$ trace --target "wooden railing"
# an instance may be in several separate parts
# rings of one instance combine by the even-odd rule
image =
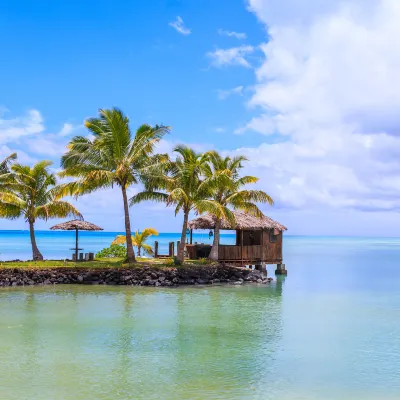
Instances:
[[[257,245],[251,246],[238,246],[220,245],[219,248],[219,257],[218,255],[219,260],[262,260],[262,245],[255,246]]]
[[[219,250],[218,259],[222,261],[250,261],[255,262],[260,261],[272,263],[278,262],[282,260],[281,246],[267,246],[263,247],[262,245],[244,246],[243,247],[234,245],[220,245]]]

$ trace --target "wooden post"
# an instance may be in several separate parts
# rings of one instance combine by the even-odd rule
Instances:
[[[78,230],[76,227],[76,241],[75,254],[76,262],[78,259]]]
[[[243,268],[243,230],[241,230],[241,265]]]
[[[277,264],[277,269],[275,270],[275,274],[278,275],[287,275],[287,271],[285,267],[285,264]]]
[[[193,229],[190,229],[190,244],[192,244],[193,238]]]
[[[154,257],[157,258],[158,258],[158,241],[155,241],[154,244]]]
[[[262,253],[261,258],[262,256],[262,261],[263,265],[266,260],[264,259],[266,258],[265,255],[266,248],[265,250],[264,234],[264,229],[262,229],[261,236]]]
[[[169,257],[174,257],[174,242],[170,242],[169,245]]]

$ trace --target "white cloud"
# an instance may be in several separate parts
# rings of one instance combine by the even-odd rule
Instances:
[[[7,119],[2,117],[0,120],[0,143],[5,143],[14,142],[20,139],[20,138],[40,133],[44,130],[43,119],[39,111],[32,109],[27,112],[26,115],[19,117]]]
[[[240,95],[240,97],[243,93],[244,86],[238,86],[231,89],[225,90],[218,90],[218,97],[220,100],[224,100],[231,96],[232,95]]]
[[[217,127],[213,130],[217,133],[222,133],[226,132],[226,128],[222,127]]]
[[[249,45],[242,45],[242,46],[225,49],[216,49],[215,51],[206,53],[207,57],[211,59],[211,64],[216,67],[221,67],[231,65],[235,65],[250,68],[251,66],[245,57],[249,54],[254,53],[254,47]]]
[[[67,140],[60,140],[60,137],[58,135],[49,134],[43,135],[28,140],[26,143],[28,146],[30,152],[39,155],[53,158],[60,157],[66,150]]]
[[[180,16],[177,16],[176,20],[169,23],[169,26],[173,27],[176,31],[180,33],[180,34],[187,35],[191,34],[191,29],[187,28],[183,20]]]
[[[60,136],[66,136],[70,135],[73,131],[74,130],[74,126],[72,124],[68,123],[64,123],[63,127],[62,128],[59,133]]]
[[[233,31],[229,31],[221,29],[218,29],[218,34],[222,36],[234,37],[240,40],[246,39],[247,37],[246,33],[241,33]]]
[[[45,127],[43,118],[41,114],[38,110],[29,110],[25,115],[9,118],[5,118],[4,113],[7,117],[8,110],[3,109],[3,116],[0,120],[0,144],[6,152],[8,148],[7,144],[12,145],[13,151],[17,151],[19,163],[33,163],[39,161],[37,156],[49,158],[57,158],[64,153],[68,140],[67,136],[74,132],[82,127],[81,125],[74,125],[67,123],[63,124],[62,129],[57,133],[47,133]]]
[[[23,164],[33,163],[37,161],[36,159],[32,157],[24,151],[23,150],[11,148],[6,145],[1,145],[0,148],[0,160],[4,160],[5,158],[9,156],[13,153],[17,153],[18,158],[16,162]]]
[[[262,178],[260,184],[276,198],[280,206],[300,209],[315,208],[356,208],[362,210],[400,210],[400,121],[398,117],[400,106],[400,49],[396,40],[400,35],[400,3],[396,0],[369,0],[362,2],[351,0],[341,3],[329,0],[325,2],[299,0],[249,0],[249,7],[265,25],[269,39],[261,48],[264,54],[264,62],[256,71],[257,84],[249,105],[261,110],[260,115],[238,130],[239,134],[251,129],[265,135],[274,134],[274,144],[265,143],[258,147],[238,150],[252,159],[249,169]]]

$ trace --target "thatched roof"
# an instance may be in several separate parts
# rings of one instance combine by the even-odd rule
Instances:
[[[233,213],[235,216],[236,221],[236,225],[232,226],[228,221],[224,220],[223,219],[221,229],[227,230],[246,229],[276,229],[280,231],[284,231],[288,229],[279,223],[266,216],[259,218],[253,216],[243,212],[235,211]],[[208,214],[205,214],[193,220],[189,221],[188,225],[189,229],[215,229],[215,217]]]
[[[77,220],[73,220],[71,221],[70,221],[58,224],[50,228],[52,230],[76,230],[97,231],[103,230],[104,229],[92,223],[85,221]]]

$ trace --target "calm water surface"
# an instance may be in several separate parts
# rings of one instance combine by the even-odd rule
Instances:
[[[202,287],[167,289],[79,286],[3,289],[0,293],[0,399],[47,399],[79,400],[96,399],[200,399],[352,400],[359,399],[389,400],[400,399],[400,241],[396,239],[296,238],[285,239],[285,260],[290,276],[269,286],[221,287]]]

